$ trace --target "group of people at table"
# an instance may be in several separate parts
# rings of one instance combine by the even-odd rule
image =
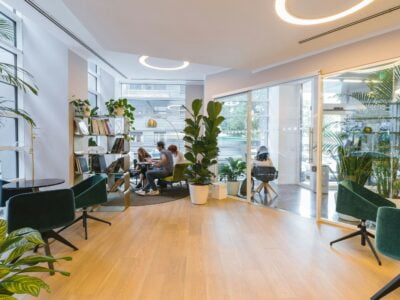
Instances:
[[[159,141],[157,144],[157,149],[160,154],[160,159],[153,159],[149,152],[142,147],[139,148],[137,153],[138,157],[134,172],[136,176],[140,176],[140,180],[136,187],[135,193],[142,196],[155,196],[160,194],[160,192],[155,181],[172,175],[173,173],[174,165],[185,162],[184,155],[178,149],[176,145],[170,145],[166,150],[164,141]]]

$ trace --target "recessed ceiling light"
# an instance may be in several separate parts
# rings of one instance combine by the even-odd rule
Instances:
[[[147,58],[148,60],[149,56],[142,56],[139,58],[139,62],[143,65],[149,68],[157,70],[166,71],[174,71],[183,69],[189,66],[190,63],[188,61],[184,61],[182,65],[175,67],[160,67],[152,65],[148,63],[147,62]]]
[[[287,10],[286,4],[287,0],[276,0],[275,4],[275,8],[277,13],[280,18],[289,23],[300,25],[315,25],[329,22],[334,21],[354,13],[359,10],[360,10],[373,2],[375,0],[363,0],[359,3],[352,7],[340,13],[333,15],[321,18],[311,19],[300,18],[293,15]]]

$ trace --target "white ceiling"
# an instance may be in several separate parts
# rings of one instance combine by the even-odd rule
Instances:
[[[314,52],[399,27],[400,11],[395,12],[342,31],[302,45],[298,44],[300,40],[400,4],[400,0],[375,0],[372,4],[355,14],[331,23],[306,27],[285,23],[276,14],[274,8],[274,0],[204,0],[200,1],[180,0],[115,0],[111,1],[101,0],[64,0],[64,2],[94,36],[102,46],[109,50],[128,53],[142,54],[178,60],[187,60],[201,64],[220,66],[230,68],[243,68],[252,70],[275,64]],[[288,0],[288,8],[293,14],[303,17],[319,17],[338,13],[360,2],[360,0]]]
[[[36,0],[35,2],[88,43],[131,79],[157,79],[202,80],[206,75],[219,72],[229,68],[255,70],[289,61],[344,44],[400,28],[400,11],[393,12],[344,30],[301,45],[298,41],[400,4],[400,0],[375,0],[372,4],[355,14],[334,22],[312,26],[302,26],[285,23],[276,14],[274,8],[274,0],[144,0]],[[295,16],[310,18],[322,17],[340,12],[360,2],[360,0],[288,0],[288,8]],[[173,71],[159,71],[148,69],[138,63],[139,55],[149,55],[151,62],[166,66],[175,66],[186,59],[192,63],[186,70]],[[21,10],[24,0],[5,0],[12,3],[18,3]]]

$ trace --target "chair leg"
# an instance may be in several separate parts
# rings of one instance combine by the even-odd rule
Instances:
[[[380,266],[382,265],[381,261],[374,247],[369,238],[367,233],[364,233],[365,239],[367,242],[377,261]]]
[[[359,235],[363,235],[362,234],[361,230],[354,232],[345,236],[330,242],[330,246],[331,246],[335,243],[345,240],[352,238]]]
[[[51,256],[50,245],[49,247],[48,239],[46,235],[43,235],[43,239],[45,243],[44,247],[45,255],[47,256]],[[54,270],[54,263],[52,262],[48,262],[48,267],[49,269]],[[51,271],[50,274],[52,276],[56,273],[53,271]]]
[[[111,226],[112,225],[111,222],[109,222],[105,220],[95,217],[91,215],[87,214],[87,218],[90,219],[104,223],[105,223]]]
[[[398,275],[374,295],[371,298],[371,300],[378,300],[387,295],[395,290],[400,287],[400,275]]]
[[[88,238],[87,222],[87,212],[85,209],[82,214],[83,225],[84,231],[84,237],[86,241]]]
[[[52,230],[50,230],[43,234],[47,239],[50,238],[52,238],[70,247],[76,251],[78,248],[63,237],[56,232]]]
[[[360,224],[358,226],[359,230],[343,237],[338,239],[331,242],[330,243],[331,246],[335,243],[354,237],[360,235],[361,237],[361,245],[365,246],[368,242],[368,245],[373,253],[379,265],[382,265],[381,261],[372,243],[369,238],[370,237],[374,237],[374,235],[368,232],[366,226],[366,221],[362,220]]]
[[[59,233],[66,229],[67,228],[78,222],[83,219],[82,215],[77,218],[70,224],[64,227],[57,231],[57,233]]]

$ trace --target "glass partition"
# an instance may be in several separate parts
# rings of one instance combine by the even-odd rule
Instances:
[[[328,182],[329,189],[323,190],[321,217],[332,221],[347,222],[354,221],[350,217],[336,213],[336,199],[338,183],[343,180],[350,180],[369,189],[394,202],[398,202],[400,186],[399,168],[400,106],[400,85],[399,80],[400,70],[397,64],[392,63],[383,65],[348,71],[323,78],[323,120],[322,133],[323,137],[322,158],[323,167],[329,170],[323,176],[323,182]]]

